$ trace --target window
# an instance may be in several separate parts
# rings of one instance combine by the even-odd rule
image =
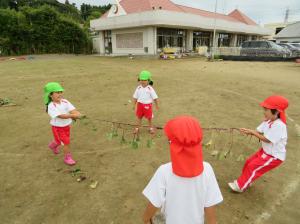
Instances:
[[[107,30],[105,31],[104,32],[104,41],[105,53],[108,54],[112,53],[112,47],[111,34],[111,30]]]
[[[230,46],[231,38],[232,38],[231,34],[224,33],[220,33],[218,39],[218,46],[221,47],[228,47]]]
[[[244,42],[248,40],[248,36],[244,35],[237,35],[237,46],[240,47]]]
[[[186,34],[185,30],[178,29],[162,28],[158,28],[157,31],[157,46],[158,48],[171,47],[185,47],[185,34]]]
[[[196,49],[196,48],[201,46],[205,46],[209,47],[210,46],[210,42],[211,34],[210,32],[196,31],[194,31],[193,34],[193,48]]]
[[[249,48],[250,46],[250,42],[245,42],[244,43],[243,42],[241,46],[243,47],[241,48]]]
[[[143,48],[143,34],[142,32],[139,32],[135,33],[130,33],[116,34],[116,47],[119,48]]]
[[[267,42],[260,42],[260,48],[269,48],[269,46]]]
[[[249,47],[252,48],[259,48],[260,47],[259,42],[253,41],[251,42],[249,42]]]
[[[277,27],[275,33],[276,34],[278,34],[280,31],[284,29],[284,27]]]

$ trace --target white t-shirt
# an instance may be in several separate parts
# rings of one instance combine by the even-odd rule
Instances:
[[[63,114],[70,114],[68,113],[76,108],[68,101],[69,100],[63,99],[59,104],[57,103],[51,102],[48,106],[48,113],[51,118],[50,123],[53,126],[60,127],[64,127],[69,125],[72,123],[72,119],[71,118],[67,119],[63,119],[56,117]]]
[[[287,127],[279,118],[272,123],[269,122],[271,121],[265,121],[260,124],[257,128],[257,132],[263,133],[264,137],[268,139],[271,143],[266,143],[262,141],[262,147],[266,154],[270,155],[274,157],[283,161],[286,159],[286,147],[285,149],[287,142]]]
[[[133,98],[137,100],[137,102],[144,104],[150,104],[154,102],[152,101],[158,98],[158,97],[155,91],[152,86],[148,85],[149,86],[144,87],[141,85],[139,85],[136,89],[134,93]]]
[[[166,224],[204,224],[204,208],[213,206],[223,201],[223,198],[221,193],[215,176],[212,168],[208,162],[204,162],[204,169],[203,173],[196,177],[190,178],[185,178],[175,175],[172,170],[172,164],[168,163],[160,166],[143,192],[144,196],[156,207],[162,209],[162,213],[164,213],[166,218]]]

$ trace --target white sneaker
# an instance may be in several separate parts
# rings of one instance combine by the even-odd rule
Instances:
[[[239,188],[239,187],[236,180],[234,182],[230,183],[228,183],[228,184],[232,191],[240,193],[244,192]]]

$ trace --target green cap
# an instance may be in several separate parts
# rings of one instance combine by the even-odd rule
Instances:
[[[141,71],[139,75],[139,80],[144,81],[148,80],[151,81],[151,73],[149,71],[143,70],[145,71]]]
[[[47,106],[50,103],[51,99],[50,100],[49,95],[53,92],[57,92],[64,91],[64,90],[60,84],[55,82],[49,82],[51,83],[47,83],[44,88],[44,102]]]

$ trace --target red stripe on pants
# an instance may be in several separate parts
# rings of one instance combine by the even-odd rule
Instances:
[[[280,165],[282,161],[264,153],[263,149],[261,149],[258,151],[250,157],[248,158],[243,168],[241,176],[237,179],[237,182],[240,188],[240,189],[244,191],[247,187],[257,179],[267,172],[275,168]]]

